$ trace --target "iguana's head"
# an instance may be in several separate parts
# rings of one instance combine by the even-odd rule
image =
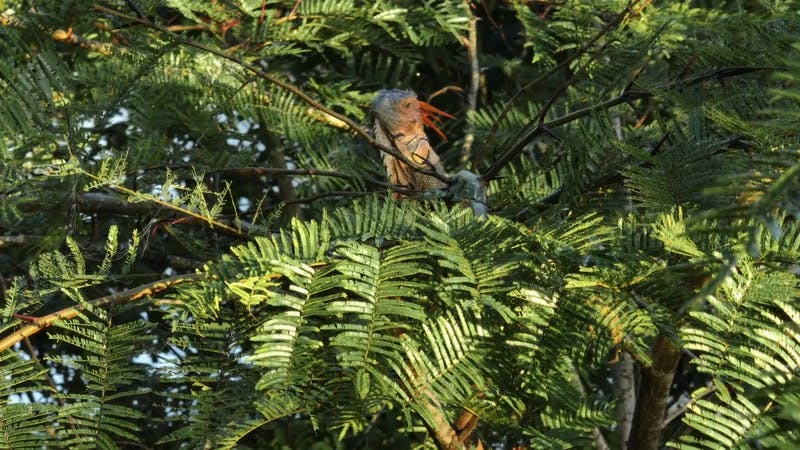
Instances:
[[[452,117],[418,100],[414,92],[399,90],[381,90],[371,104],[371,114],[374,119],[373,129],[375,139],[379,144],[391,147],[399,153],[400,158],[388,153],[384,153],[383,160],[390,181],[393,185],[421,191],[441,188],[445,185],[440,178],[418,172],[421,170],[432,171],[446,177],[438,156],[432,148],[422,126],[428,124],[441,134],[431,120],[431,116],[438,113]],[[394,198],[403,198],[401,193],[393,193]]]
[[[451,118],[454,117],[426,103],[419,100],[413,91],[409,91],[393,89],[394,90],[381,90],[372,102],[371,111],[378,125],[385,133],[393,138],[407,137],[413,135],[424,134],[423,125],[428,125],[444,139],[444,134],[439,130],[434,121],[438,121],[440,116]]]

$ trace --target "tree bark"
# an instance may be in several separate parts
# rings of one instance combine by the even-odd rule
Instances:
[[[642,369],[640,389],[630,439],[627,444],[628,449],[645,450],[658,450],[660,442],[666,405],[673,379],[681,354],[681,349],[673,344],[667,337],[661,334],[657,339],[651,351],[652,355],[652,365]]]
[[[613,386],[616,403],[616,409],[615,413],[617,421],[616,432],[619,438],[619,442],[622,443],[620,450],[626,450],[626,444],[629,438],[632,426],[636,404],[635,385],[634,362],[630,355],[623,351],[617,363],[612,366],[614,383]]]

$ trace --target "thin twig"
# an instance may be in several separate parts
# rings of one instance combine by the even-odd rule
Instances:
[[[546,117],[551,108],[564,92],[566,92],[567,88],[577,81],[579,77],[596,59],[607,46],[603,45],[591,56],[589,60],[566,81],[551,97],[544,107],[542,107],[536,119],[539,125],[543,124]],[[532,124],[528,124],[522,129],[530,128]]]
[[[126,4],[129,5],[127,6],[136,12],[137,16],[143,20],[147,20],[147,17],[143,10],[142,10],[134,0],[126,0]]]
[[[532,206],[537,207],[544,207],[556,204],[560,199],[564,191],[563,187],[559,187],[549,194],[541,199]],[[662,147],[667,140],[672,130],[667,130],[657,142],[649,151],[650,156],[654,156]],[[603,178],[597,181],[595,185],[602,185],[611,181],[618,180],[621,176],[619,172],[615,172],[609,176]],[[531,211],[531,205],[521,210],[514,216],[514,220],[521,220]],[[651,164],[647,161],[646,161],[639,164],[640,167],[647,167]],[[640,306],[651,308],[642,301]],[[637,297],[635,297],[636,301],[641,300]],[[661,330],[665,332],[668,330]]]
[[[335,171],[316,169],[294,169],[266,167],[240,167],[236,168],[222,168],[211,171],[208,173],[239,174],[288,176],[295,175],[316,176],[320,176],[347,179],[361,179],[353,175]]]
[[[206,223],[211,227],[220,229],[224,231],[242,238],[249,238],[250,236],[238,229],[227,225],[216,220],[191,210],[164,200],[151,196],[147,199],[154,203]],[[118,185],[111,185],[110,188],[118,192],[131,196],[139,195],[139,193],[131,189]],[[95,175],[88,172],[84,171],[84,175],[96,181],[104,181]]]
[[[470,83],[467,97],[468,105],[466,113],[467,120],[476,111],[477,105],[477,98],[480,85],[480,68],[478,59],[477,38],[477,25],[478,17],[472,13],[469,1],[464,1],[465,7],[470,16],[468,36],[463,38],[470,67]],[[471,149],[475,139],[474,131],[471,126],[467,124],[462,150],[461,160],[460,163],[463,168],[470,161]]]
[[[300,5],[301,1],[302,0],[296,0],[296,1],[293,7],[288,16],[290,19],[294,18],[297,11]]]
[[[549,111],[558,99],[566,92],[567,88],[577,81],[579,77],[602,52],[605,48],[605,44],[594,53],[586,64],[585,64],[577,71],[563,84],[551,96],[535,117],[522,127],[511,140],[517,140],[531,130],[537,127],[542,127],[540,131],[550,135],[559,140],[550,129],[544,121]],[[623,91],[624,92],[630,91],[630,85]]]
[[[485,0],[480,0],[481,5],[486,13],[487,18],[491,24],[496,30],[504,44],[507,50],[511,53],[513,53],[512,47],[509,43],[505,33],[502,27],[495,21],[490,12]]]
[[[327,191],[307,197],[294,199],[295,200],[286,201],[264,208],[264,210],[268,211],[276,209],[282,205],[292,205],[308,203],[312,203],[323,198],[336,197],[359,197],[374,194],[378,191]]]
[[[54,393],[58,393],[59,391],[57,386],[50,374],[49,370],[44,365],[39,358],[36,350],[27,336],[23,340],[25,347],[28,352],[31,359],[43,372],[46,384],[52,389]],[[63,397],[56,395],[54,397],[58,404],[63,407],[65,405]]]
[[[150,21],[141,19],[100,5],[95,4],[94,9],[98,11],[140,24],[148,28],[159,31],[170,36],[174,40],[179,43],[214,55],[232,62],[251,72],[260,78],[285,90],[290,92],[313,108],[333,117],[345,123],[349,129],[374,148],[397,158],[417,171],[435,178],[449,185],[452,181],[449,176],[433,171],[421,168],[400,152],[391,147],[380,144],[363,128],[351,119],[319,103],[297,86],[288,82],[275,77],[265,72],[261,68],[242,59],[218,49],[213,48],[183,37],[174,33],[169,30]]]
[[[717,385],[712,385],[707,387],[705,392],[698,396],[690,398],[685,405],[671,411],[669,411],[672,408],[668,408],[668,414],[662,421],[662,428],[664,428],[671,422],[682,415],[695,403],[700,400],[717,391],[718,389]]]
[[[661,423],[661,427],[664,428],[671,422],[686,413],[692,406],[700,400],[718,391],[716,383],[711,385],[706,387],[706,390],[699,396],[690,398],[685,405],[675,409],[671,409],[675,406],[674,404],[669,408],[666,409],[668,414]]]
[[[67,44],[81,47],[106,56],[111,55],[112,51],[112,46],[110,44],[89,39],[73,31],[71,27],[67,30],[57,29],[51,34],[53,40]]]
[[[294,169],[272,168],[257,167],[251,168],[244,167],[242,168],[226,168],[214,170],[209,173],[243,174],[266,175],[293,175],[324,176],[328,177],[362,181],[367,184],[384,188],[401,191],[402,189],[394,186],[384,181],[364,176],[356,176],[340,172],[316,169]]]
[[[204,173],[213,174],[260,175],[269,175],[278,176],[282,175],[293,176],[319,176],[337,178],[352,180],[359,180],[371,185],[389,189],[392,187],[389,183],[361,175],[358,176],[336,171],[319,169],[294,169],[267,167],[228,167],[208,170]],[[163,165],[149,166],[129,171],[126,175],[130,177],[145,172],[161,170],[185,170],[194,169],[197,167],[190,164],[167,164]]]
[[[539,125],[522,137],[487,169],[481,176],[482,180],[488,182],[496,178],[500,170],[520,152],[535,138],[549,129],[557,127],[588,115],[597,110],[607,108],[634,100],[651,96],[651,93],[642,91],[627,91],[618,96],[600,103],[586,107]]]
[[[670,135],[672,130],[668,129],[662,136],[659,140],[653,147],[650,152],[649,151],[651,157],[656,155],[661,149],[666,142]]]
[[[490,130],[489,134],[480,151],[479,154],[485,154],[491,146],[499,127],[517,100],[532,87],[549,78],[562,69],[570,64],[585,53],[601,38],[620,23],[638,2],[640,0],[634,0],[627,5],[626,8],[605,25],[595,36],[583,45],[574,53],[549,70],[525,85],[509,100]]]
[[[184,274],[162,279],[120,292],[99,298],[88,303],[65,308],[38,318],[31,324],[23,327],[0,340],[0,352],[5,351],[24,339],[37,333],[61,320],[72,319],[88,308],[94,308],[134,301],[165,290],[182,283],[197,281],[202,279],[203,275],[197,274]]]
[[[784,70],[784,67],[731,67],[717,69],[688,79],[676,80],[657,86],[649,91],[638,91],[630,90],[631,84],[618,96],[597,104],[586,107],[539,125],[523,136],[484,172],[481,176],[482,180],[488,182],[496,178],[500,170],[514,157],[524,149],[526,145],[541,134],[546,132],[550,129],[560,126],[590,114],[596,110],[609,108],[620,104],[654,96],[656,91],[679,88],[688,85],[696,84],[708,80],[720,80],[725,78],[749,74],[760,71],[769,71]],[[657,148],[664,143],[660,142]],[[667,139],[662,136],[662,140]]]
[[[686,85],[686,86],[696,84],[710,79],[717,80],[717,81],[729,77],[738,76],[760,71],[768,71],[787,70],[787,67],[776,66],[774,67],[733,67],[716,69],[688,79],[678,80],[673,84]]]

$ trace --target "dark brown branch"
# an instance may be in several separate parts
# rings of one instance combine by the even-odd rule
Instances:
[[[594,53],[586,64],[561,86],[559,88],[551,97],[545,105],[540,111],[537,118],[533,120],[538,121],[538,125],[543,124],[548,113],[557,100],[566,92],[567,88],[577,81],[579,77],[583,72],[602,52],[607,47],[604,45]],[[528,124],[522,129],[530,128],[532,124]],[[627,92],[631,88],[627,88],[622,92]]]
[[[478,58],[477,24],[478,18],[471,10],[469,1],[464,1],[465,7],[470,16],[468,36],[463,38],[463,43],[467,51],[468,60],[470,67],[470,83],[467,98],[467,106],[466,117],[475,112],[477,107],[477,100],[480,83],[480,68]],[[462,149],[461,166],[465,166],[470,160],[470,156],[475,137],[471,126],[467,125],[467,128]]]
[[[267,73],[259,67],[221,50],[213,48],[183,37],[174,33],[169,30],[150,21],[133,16],[99,5],[94,4],[94,9],[101,12],[134,22],[168,35],[174,40],[179,43],[214,55],[232,62],[251,72],[260,78],[285,90],[290,92],[313,108],[339,120],[347,125],[349,129],[374,148],[397,158],[419,172],[433,177],[448,184],[452,181],[448,176],[432,171],[421,168],[396,149],[380,144],[362,127],[348,117],[322,105],[297,86]]]
[[[724,68],[713,70],[704,74],[687,79],[677,81],[674,83],[681,85],[693,85],[708,80],[712,80],[719,81],[726,78],[748,74],[761,71],[768,71],[787,70],[787,67],[733,67],[729,68]]]
[[[148,202],[129,202],[121,198],[111,195],[92,192],[78,194],[74,198],[75,203],[80,211],[88,213],[110,213],[128,215],[141,215],[156,214],[160,208]]]
[[[538,201],[535,206],[544,207],[558,203],[563,193],[563,187],[559,187],[549,194]],[[652,148],[649,152],[651,156],[655,155],[664,145],[671,133],[671,131],[667,130]],[[612,181],[618,181],[622,178],[619,172],[615,172],[599,180],[595,184],[599,186]],[[525,217],[531,208],[527,207],[515,215],[514,220],[520,220]],[[646,161],[639,164],[640,167],[647,167],[651,164]]]
[[[665,335],[661,334],[657,339],[651,351],[652,359],[652,365],[642,368],[641,383],[628,448],[639,450],[659,450],[667,401],[675,372],[681,356],[681,349],[670,341]]]
[[[500,125],[507,115],[517,100],[532,87],[554,75],[584,54],[600,39],[619,24],[632,11],[632,7],[636,5],[639,0],[635,0],[629,3],[627,7],[610,21],[591,39],[583,45],[575,52],[567,58],[546,72],[525,85],[510,99],[504,108],[490,131],[487,139],[480,150],[480,154],[485,154],[493,143],[494,137]]]
[[[168,289],[179,284],[200,280],[203,276],[199,274],[187,274],[170,277],[110,295],[88,302],[88,305],[75,305],[38,318],[31,324],[23,327],[0,340],[0,352],[5,351],[24,339],[52,325],[58,321],[71,319],[77,316],[80,312],[85,311],[88,307],[95,308],[134,301]]]
[[[487,170],[481,177],[486,182],[490,181],[496,177],[500,170],[514,158],[530,142],[548,129],[557,127],[588,115],[596,110],[608,108],[624,103],[653,96],[657,90],[678,88],[684,86],[699,83],[706,80],[720,80],[724,78],[748,74],[759,71],[767,71],[782,70],[782,67],[731,67],[714,70],[698,76],[687,79],[672,81],[656,87],[653,91],[636,91],[630,90],[630,85],[618,96],[598,104],[586,107],[537,126],[522,137],[497,160]]]
[[[651,93],[642,91],[626,91],[618,96],[595,105],[586,107],[552,120],[545,123],[541,123],[522,137],[510,148],[502,155],[481,175],[481,179],[488,182],[496,178],[500,170],[522,151],[526,145],[541,134],[547,132],[549,129],[557,127],[586,116],[597,110],[604,109],[634,100],[651,96]]]
[[[45,379],[45,383],[51,388],[52,392],[57,393],[59,390],[49,372],[39,358],[37,350],[33,346],[28,337],[24,337],[23,341],[25,347],[31,359],[34,363],[42,372]],[[55,396],[55,399],[60,406],[64,407],[64,399],[59,396]]]
[[[667,130],[658,141],[650,152],[650,156],[655,156],[661,149],[669,137],[671,133],[671,130]]]
[[[277,209],[282,204],[288,204],[293,205],[307,203],[313,203],[313,202],[324,198],[335,197],[357,197],[370,195],[380,191],[328,191],[302,198],[298,198],[294,200],[283,202],[279,204],[273,205],[263,208],[264,210],[269,211]]]
[[[299,206],[293,203],[297,198],[296,191],[292,179],[284,171],[289,170],[287,167],[286,157],[281,146],[279,137],[274,133],[262,122],[257,132],[268,145],[268,158],[271,166],[279,170],[273,174],[281,200],[286,206],[282,212],[284,223],[288,223],[288,219],[297,217],[300,211]]]
[[[66,30],[56,29],[51,35],[54,40],[60,42],[67,44],[81,47],[107,56],[112,53],[112,47],[110,44],[97,41],[86,38],[76,33],[70,28]]]
[[[147,20],[147,17],[143,10],[142,10],[134,0],[126,0],[126,4],[136,13],[139,18],[143,20]]]
[[[41,361],[38,356],[38,352],[33,346],[28,337],[24,337],[23,341],[25,347],[30,357],[42,373],[46,383],[51,390],[51,392],[57,394],[59,390],[48,369]],[[54,395],[53,397],[61,408],[65,407],[65,402],[63,397],[59,395]],[[68,421],[69,428],[74,434],[75,430],[75,420],[71,416]]]

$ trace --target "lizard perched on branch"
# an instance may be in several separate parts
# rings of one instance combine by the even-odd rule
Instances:
[[[447,187],[441,179],[422,172],[427,171],[447,176],[437,154],[432,148],[424,131],[423,124],[431,125],[439,134],[443,136],[432,120],[438,120],[438,116],[453,118],[452,116],[418,100],[416,94],[410,91],[398,90],[381,90],[372,102],[371,111],[374,118],[373,134],[377,142],[383,145],[394,148],[416,165],[412,167],[391,154],[383,154],[383,161],[391,184],[407,189],[422,191]],[[394,198],[403,198],[404,194],[394,193]]]
[[[439,156],[432,148],[422,126],[427,125],[444,138],[444,134],[436,126],[440,116],[450,118],[454,117],[418,99],[414,92],[402,90],[381,90],[372,102],[371,113],[374,118],[373,131],[375,139],[378,143],[395,149],[404,156],[411,165],[388,153],[384,153],[383,160],[390,183],[395,186],[410,190],[422,191],[447,189],[449,195],[455,202],[468,201],[477,217],[484,217],[488,212],[486,205],[486,189],[481,178],[469,171],[460,171],[449,185],[442,180],[449,178],[441,163]],[[397,199],[405,197],[403,193],[395,192],[392,196]],[[440,175],[434,177],[432,173]]]

